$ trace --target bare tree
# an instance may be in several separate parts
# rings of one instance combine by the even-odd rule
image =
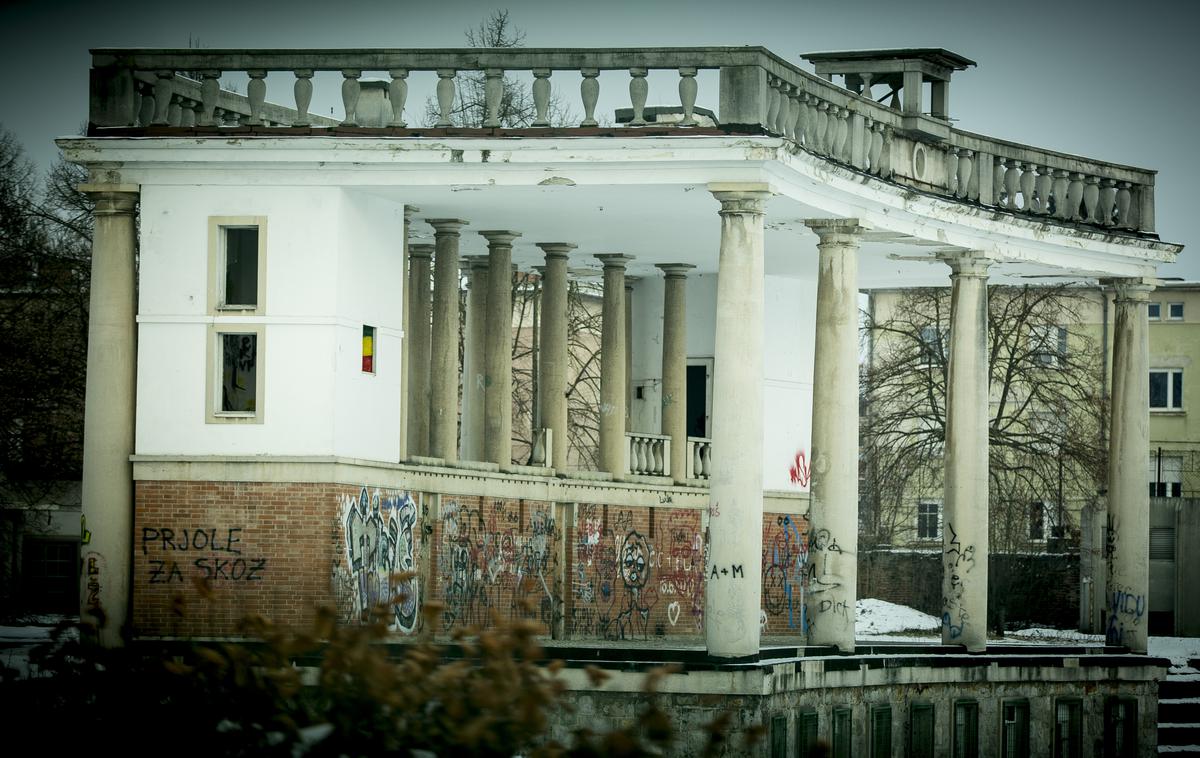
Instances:
[[[483,71],[459,71],[456,77],[456,97],[450,113],[451,121],[459,126],[481,128],[486,118],[485,77]],[[466,44],[472,48],[519,48],[524,46],[525,33],[510,22],[508,10],[495,10],[476,26],[465,31]],[[536,113],[529,86],[506,74],[503,78],[503,86],[498,116],[503,128],[520,128],[529,126],[534,120]],[[565,125],[576,120],[556,92],[552,91],[548,111],[549,124],[556,126]],[[423,123],[430,127],[438,122],[441,116],[435,99],[426,98]]]
[[[1078,508],[1093,501],[1102,485],[1107,457],[1101,434],[1106,411],[1102,389],[1100,346],[1087,328],[1089,301],[1082,290],[1061,286],[988,287],[988,355],[990,374],[989,459],[989,543],[993,553],[1015,553],[1037,548],[1061,550],[1078,543]],[[861,433],[865,486],[862,501],[864,547],[911,542],[918,528],[917,502],[924,496],[941,499],[945,432],[945,400],[950,303],[949,289],[914,289],[902,294],[888,312],[870,316],[866,328],[873,349],[862,379],[865,408]],[[1014,577],[1012,571],[993,572],[992,583],[999,594]]]

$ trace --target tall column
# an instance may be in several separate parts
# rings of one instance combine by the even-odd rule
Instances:
[[[625,352],[624,376],[625,386],[625,427],[628,432],[632,427],[631,420],[633,393],[632,370],[633,354],[633,285],[638,277],[624,276],[624,330]]]
[[[409,247],[409,235],[412,215],[420,209],[406,204],[403,211],[403,227],[401,276],[402,330],[403,337],[401,345],[401,379],[402,383],[400,401],[399,428],[399,461],[405,461],[409,455],[409,421],[411,350],[411,314],[412,310],[411,299],[413,289],[411,285]]]
[[[430,449],[430,401],[431,319],[431,261],[435,246],[428,244],[411,244],[409,248],[409,280],[410,290],[409,328],[411,335],[409,340],[408,401],[409,414],[408,439],[408,455],[427,456]]]
[[[805,601],[809,644],[834,645],[843,653],[855,652],[855,607],[857,592],[858,497],[858,406],[859,400],[857,255],[861,230],[856,219],[818,219],[805,222],[819,236],[819,258],[815,328],[812,415],[812,475],[809,522],[810,587]]]
[[[542,295],[539,355],[539,402],[543,427],[551,429],[552,445],[550,465],[560,474],[567,470],[569,447],[567,389],[568,349],[568,254],[577,246],[569,243],[536,243],[546,256],[542,274]]]
[[[504,470],[512,465],[512,336],[513,332],[512,295],[512,243],[520,234],[512,231],[493,230],[479,232],[488,240],[489,258],[485,360],[485,382],[484,459],[497,464]]]
[[[601,365],[601,402],[599,424],[599,457],[601,470],[619,477],[625,474],[626,367],[625,294],[624,278],[626,265],[633,257],[621,254],[605,254],[594,256],[603,263],[603,282]]]
[[[670,474],[677,481],[686,480],[687,430],[686,375],[687,365],[686,322],[686,277],[693,264],[657,264],[665,274],[664,291],[663,343],[662,363],[661,434],[671,436]]]
[[[84,447],[82,481],[82,527],[81,622],[97,626],[95,641],[105,647],[122,647],[130,609],[134,493],[130,455],[134,452],[136,404],[136,241],[135,211],[139,197],[137,184],[86,184],[78,187],[95,201],[84,425]]]
[[[1149,447],[1149,376],[1147,302],[1153,287],[1148,279],[1123,279],[1112,282],[1115,287],[1110,446],[1108,468],[1108,564],[1106,640],[1108,644],[1127,646],[1134,653],[1147,653],[1149,568],[1148,559],[1149,531],[1149,495],[1146,483],[1146,464]]]
[[[972,653],[986,650],[988,573],[989,395],[987,271],[989,260],[967,253],[943,257],[952,270],[952,302],[947,385],[944,471],[943,584],[942,644],[964,645]]]
[[[720,204],[721,232],[717,290],[709,522],[709,545],[704,623],[708,653],[715,656],[732,657],[758,654],[760,635],[763,464],[763,410],[764,208],[770,193],[764,184],[708,185]]]
[[[484,437],[486,336],[488,290],[489,274],[487,256],[469,256],[463,261],[462,268],[467,277],[467,300],[466,305],[462,381],[461,458],[465,460],[480,461],[484,459],[483,441]]]
[[[430,405],[430,456],[442,458],[449,463],[457,461],[459,363],[459,254],[460,228],[468,223],[459,219],[431,219],[427,221],[435,230],[435,246],[433,308],[430,373],[430,391],[427,401]]]

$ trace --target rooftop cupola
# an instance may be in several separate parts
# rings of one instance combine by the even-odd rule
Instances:
[[[835,75],[844,77],[844,88],[874,100],[871,87],[880,84],[891,89],[880,98],[880,102],[891,96],[889,106],[903,113],[903,128],[912,133],[945,140],[949,135],[949,86],[952,73],[977,65],[974,61],[942,48],[891,48],[885,49],[809,53],[800,56],[814,65],[816,74],[832,82]],[[924,86],[926,82],[930,83],[931,99],[927,113],[924,101]]]

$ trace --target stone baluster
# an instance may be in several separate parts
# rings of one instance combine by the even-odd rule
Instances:
[[[213,125],[217,127],[221,127],[225,126],[226,111],[222,108],[218,107],[213,110]]]
[[[995,156],[993,167],[993,204],[998,207],[1004,207],[1005,193],[1006,159],[1001,156]]]
[[[693,460],[692,463],[692,470],[693,478],[702,478],[704,474],[704,462],[702,454],[702,448],[703,444],[699,441],[693,442],[692,453]]]
[[[780,104],[780,98],[777,86],[778,79],[775,76],[767,75],[767,110],[765,120],[763,126],[769,132],[775,132],[775,123],[778,116]]]
[[[1070,183],[1067,192],[1067,219],[1074,221],[1081,221],[1084,219],[1080,214],[1081,205],[1084,193],[1084,174],[1076,172],[1071,172],[1070,177]]]
[[[955,149],[958,155],[957,172],[957,179],[958,185],[957,196],[961,198],[968,198],[971,194],[973,159],[974,154],[972,150],[961,148]]]
[[[839,116],[839,108],[830,102],[827,107],[827,114],[825,134],[823,140],[824,153],[831,158],[838,158],[836,151],[838,139],[839,125],[840,121]]]
[[[702,476],[706,479],[710,477],[712,468],[711,451],[712,453],[711,441],[706,441],[701,448]]]
[[[210,127],[215,125],[214,114],[219,91],[219,78],[222,72],[215,70],[206,70],[201,72],[202,79],[200,88],[201,96],[201,105],[197,122],[199,126]]]
[[[550,127],[548,113],[551,91],[550,79],[552,71],[546,67],[532,70],[533,77],[532,94],[535,107],[535,116],[531,124],[532,127]]]
[[[670,442],[666,440],[657,440],[655,446],[655,473],[661,476],[670,474],[667,465],[669,461],[669,448]]]
[[[455,82],[456,70],[452,69],[438,69],[436,73],[439,78],[436,88],[436,94],[439,111],[439,119],[436,123],[437,127],[452,127],[451,114],[456,92]]]
[[[849,108],[839,108],[837,116],[837,122],[836,143],[833,154],[836,159],[846,163],[850,163],[850,149],[849,136],[850,124],[849,120],[850,112]]]
[[[1130,213],[1132,194],[1130,189],[1132,184],[1126,181],[1122,181],[1117,184],[1118,187],[1116,195],[1116,211],[1117,215],[1116,224],[1122,228],[1130,229],[1134,226],[1131,222]]]
[[[809,94],[806,97],[806,146],[815,151],[818,147],[823,130],[820,118],[819,104],[819,100],[815,95]]]
[[[819,101],[817,105],[817,132],[815,136],[815,152],[822,154],[826,154],[828,150],[828,142],[830,117],[829,112],[829,104],[823,101]]]
[[[181,119],[181,125],[187,128],[194,127],[196,123],[198,101],[188,98],[182,102]]]
[[[1098,177],[1089,175],[1085,179],[1083,194],[1083,202],[1085,210],[1085,214],[1084,221],[1088,223],[1099,223],[1100,219],[1097,216],[1098,204],[1100,192]]]
[[[1011,158],[1006,160],[1006,170],[1003,177],[1003,182],[1005,197],[1005,207],[1011,211],[1017,211],[1020,207],[1017,201],[1017,194],[1020,190],[1020,184],[1021,162]]]
[[[485,77],[484,89],[485,101],[485,117],[482,125],[486,128],[497,128],[501,126],[499,112],[503,91],[503,69],[489,68],[484,71]]]
[[[581,96],[584,109],[584,119],[579,126],[586,127],[594,127],[598,125],[594,115],[599,93],[598,68],[584,68],[580,70],[582,75],[581,88]]]
[[[150,125],[169,125],[169,109],[173,91],[174,70],[160,70],[155,72],[157,78],[153,90],[154,113]]]
[[[958,161],[958,155],[956,149],[948,145],[944,151],[942,151],[945,177],[945,189],[951,195],[957,195],[958,185],[957,169]]]
[[[343,69],[341,72],[344,78],[341,88],[341,94],[344,106],[345,116],[342,126],[356,126],[356,112],[361,90],[359,79],[362,71],[358,69]]]
[[[647,447],[649,441],[645,438],[637,438],[636,450],[637,450],[638,473],[648,473],[649,460]]]
[[[183,103],[184,99],[182,95],[174,94],[172,96],[170,105],[168,111],[168,125],[175,127],[181,126],[183,118]]]
[[[790,91],[793,87],[781,79],[777,80],[780,103],[779,111],[776,120],[776,131],[783,137],[788,138],[792,137],[791,128],[793,122],[792,107]]]
[[[790,110],[792,115],[792,122],[790,128],[790,133],[793,140],[798,144],[802,142],[806,110],[803,94],[798,86],[791,86],[789,89],[789,98],[791,102]]]
[[[694,107],[697,95],[698,86],[696,81],[697,67],[680,67],[678,70],[680,77],[678,88],[683,113],[683,117],[678,126],[695,126],[697,122],[694,117]]]
[[[1035,209],[1037,213],[1044,215],[1050,213],[1049,201],[1052,188],[1052,170],[1048,167],[1043,165],[1037,167],[1037,175],[1035,183],[1037,202]]]
[[[862,82],[862,88],[860,94],[863,97],[869,100],[873,100],[871,89],[871,84],[873,75],[869,73],[863,73],[859,75]]]
[[[1037,165],[1030,163],[1026,163],[1020,176],[1019,183],[1022,198],[1021,209],[1026,212],[1033,213],[1036,209],[1034,197],[1034,193],[1036,177]]]
[[[1107,226],[1114,225],[1113,214],[1116,198],[1116,180],[1107,178],[1101,180],[1101,185],[1099,189],[1098,208],[1098,219],[1101,224]]]
[[[882,170],[883,142],[884,124],[880,122],[875,122],[872,124],[871,143],[868,154],[868,158],[870,166],[870,173],[881,176]]]
[[[629,91],[633,114],[629,126],[641,126],[647,124],[643,114],[648,94],[647,69],[640,67],[629,68],[631,79],[629,85]]]
[[[889,178],[894,174],[895,166],[893,157],[894,137],[894,132],[891,126],[885,125],[883,129],[882,140],[883,145],[881,151],[879,176],[882,178]]]
[[[253,126],[262,124],[261,113],[266,94],[266,86],[265,79],[267,75],[267,70],[257,69],[247,71],[249,78],[247,86],[247,96],[249,103],[250,112],[248,124]]]
[[[293,127],[306,127],[310,125],[309,108],[311,103],[313,88],[312,81],[313,69],[295,69],[293,72],[295,79],[293,87],[293,91],[295,106],[295,116],[292,123]]]
[[[403,117],[408,91],[407,78],[410,72],[406,69],[399,68],[388,70],[391,80],[389,84],[389,100],[392,111],[392,117],[388,125],[395,128],[405,128],[407,125]]]
[[[1063,169],[1057,169],[1053,171],[1052,195],[1054,202],[1054,217],[1061,219],[1069,219],[1073,215],[1068,211],[1069,179],[1069,172]]]

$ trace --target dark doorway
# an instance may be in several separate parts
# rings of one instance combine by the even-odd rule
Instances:
[[[707,409],[707,365],[688,365],[686,371],[687,435],[691,437],[708,437],[709,433],[706,413]]]

